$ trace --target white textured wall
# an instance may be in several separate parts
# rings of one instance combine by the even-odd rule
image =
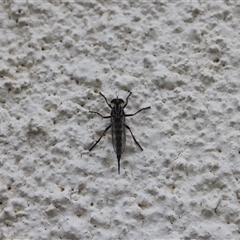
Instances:
[[[51,1],[44,3],[32,0],[24,1],[0,1],[0,4],[0,150],[0,239],[105,239],[240,239],[240,54],[240,4],[236,1],[199,1],[171,3],[163,0],[157,3],[128,1],[116,3],[108,1],[83,1],[79,2]],[[126,113],[132,113],[143,107],[151,105],[152,109],[126,120],[145,151],[140,151],[127,131],[127,145],[121,161],[121,175],[117,175],[117,160],[111,144],[111,130],[91,152],[87,150],[109,124],[109,119],[102,119],[96,115],[90,114],[88,110],[99,111],[104,115],[109,115],[109,109],[100,94],[101,90],[110,100],[118,96],[125,99],[129,91],[133,92],[126,109]]]

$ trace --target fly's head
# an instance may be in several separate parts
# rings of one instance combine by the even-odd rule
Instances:
[[[115,117],[120,117],[124,115],[123,107],[124,101],[121,99],[117,98],[112,100],[111,101],[112,106],[113,104],[112,111],[112,116]]]

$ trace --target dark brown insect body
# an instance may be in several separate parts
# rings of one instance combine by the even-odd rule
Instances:
[[[112,136],[112,142],[114,150],[117,156],[118,162],[118,173],[120,173],[120,160],[121,156],[125,149],[126,139],[125,116],[124,111],[121,105],[122,104],[125,102],[121,99],[114,99],[110,102],[114,105],[113,106],[111,113]]]
[[[102,116],[100,113],[91,111],[89,112],[95,113],[102,117],[103,118],[111,118],[111,123],[105,130],[100,137],[95,143],[89,150],[90,151],[92,150],[101,139],[106,132],[111,126],[112,128],[112,142],[114,150],[117,156],[118,162],[118,174],[120,174],[120,162],[121,156],[125,149],[126,141],[126,128],[129,130],[135,142],[140,148],[142,151],[143,149],[142,148],[135,138],[129,126],[125,124],[125,117],[133,116],[143,110],[149,109],[150,107],[143,108],[133,114],[125,114],[123,109],[127,106],[128,102],[128,98],[130,97],[131,93],[132,92],[130,92],[126,99],[126,103],[121,99],[116,98],[111,101],[111,104],[109,104],[105,96],[101,93],[99,95],[103,96],[106,102],[111,109],[111,116]]]

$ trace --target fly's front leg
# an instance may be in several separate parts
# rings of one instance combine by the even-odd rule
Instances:
[[[143,108],[137,111],[136,113],[132,114],[125,114],[125,117],[128,117],[133,116],[140,112],[144,110],[150,109],[152,107],[148,106],[150,107]]]
[[[103,116],[99,113],[94,111],[89,111],[89,112],[97,114],[101,117],[104,118],[111,118],[111,116]]]
[[[112,107],[108,102],[107,98],[100,92],[98,93],[103,97],[110,108],[112,109]]]
[[[142,148],[135,138],[129,126],[125,124],[125,126],[130,132],[135,142],[139,147],[143,152],[143,149]]]
[[[125,106],[124,104],[123,109],[127,106],[128,102],[128,100],[130,96],[132,93],[133,92],[129,92],[129,95],[127,96]]]
[[[112,125],[111,123],[104,131],[101,135],[100,137],[89,150],[90,151],[94,148],[104,135],[107,131]]]

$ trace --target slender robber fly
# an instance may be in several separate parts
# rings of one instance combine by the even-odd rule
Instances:
[[[92,113],[98,114],[100,117],[105,118],[111,118],[111,123],[104,131],[101,135],[100,137],[89,150],[90,151],[95,147],[107,131],[112,127],[112,142],[114,150],[117,156],[118,164],[118,174],[120,174],[120,162],[121,156],[125,149],[126,141],[126,128],[129,130],[133,139],[142,151],[143,150],[142,148],[135,138],[129,126],[125,124],[125,117],[128,117],[133,116],[142,111],[148,109],[150,109],[150,106],[139,110],[136,113],[132,114],[125,114],[123,109],[127,106],[129,97],[132,93],[130,92],[126,99],[125,104],[123,100],[118,98],[111,100],[111,104],[110,105],[106,97],[100,92],[100,94],[105,100],[107,104],[111,109],[111,115],[109,116],[103,116],[99,113],[98,112],[90,111]]]

